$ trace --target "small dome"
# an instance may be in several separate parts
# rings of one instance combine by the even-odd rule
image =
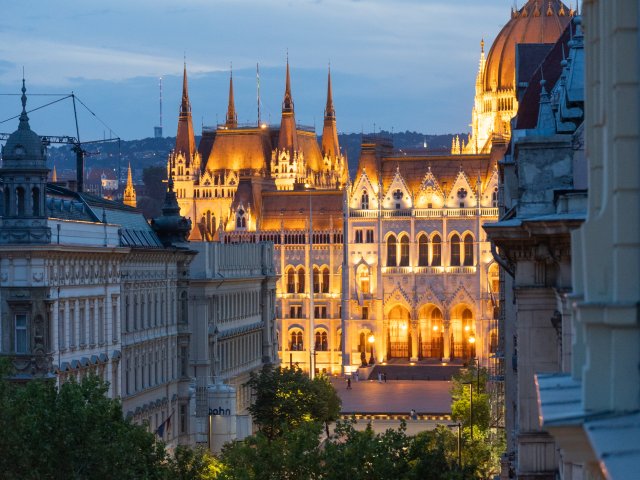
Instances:
[[[30,128],[26,111],[26,90],[23,79],[22,94],[22,103],[23,109],[20,118],[18,129],[10,135],[2,151],[3,159],[5,167],[9,166],[12,161],[37,161],[39,160],[44,161],[44,149],[41,137],[34,132]]]
[[[504,26],[494,41],[487,58],[483,84],[485,91],[515,89],[515,44],[555,43],[570,21],[569,8],[559,0],[529,0],[520,10],[513,12],[511,20]]]

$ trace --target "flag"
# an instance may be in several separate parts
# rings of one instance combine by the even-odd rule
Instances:
[[[165,424],[167,422],[163,422],[156,430],[155,434],[161,438],[164,438],[164,434]]]

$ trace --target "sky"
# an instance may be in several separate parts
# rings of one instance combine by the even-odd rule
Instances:
[[[468,132],[482,37],[488,46],[509,18],[512,0],[58,0],[25,0],[4,3],[0,23],[0,122],[20,113],[19,95],[24,68],[29,110],[54,101],[72,91],[77,97],[78,127],[81,141],[117,136],[126,140],[150,137],[159,121],[159,77],[163,78],[163,124],[165,136],[175,136],[181,91],[183,65],[186,61],[195,130],[224,121],[228,98],[229,71],[233,69],[236,108],[240,122],[257,122],[256,66],[259,62],[262,119],[272,124],[279,124],[288,52],[297,123],[322,127],[328,68],[330,64],[339,132],[414,131],[431,134]],[[72,102],[70,98],[30,113],[32,129],[42,135],[76,135]],[[16,130],[17,119],[0,124],[1,133]]]

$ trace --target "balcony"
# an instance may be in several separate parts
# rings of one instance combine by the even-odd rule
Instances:
[[[472,208],[425,208],[403,209],[384,209],[380,211],[383,218],[413,217],[418,218],[438,218],[447,217],[454,218],[477,217],[493,217],[497,218],[499,213],[498,208],[476,207]],[[349,211],[350,218],[378,218],[378,210],[374,209],[370,210],[353,209]]]

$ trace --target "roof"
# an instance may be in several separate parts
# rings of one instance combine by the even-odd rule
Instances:
[[[262,220],[259,229],[264,231],[281,229],[281,222],[285,223],[287,230],[302,230],[308,228],[309,212],[309,205],[311,205],[312,212],[313,230],[342,229],[343,203],[343,190],[296,190],[288,191],[262,192]]]
[[[201,143],[212,143],[206,165],[206,170],[213,171],[228,169],[237,171],[248,170],[260,171],[268,169],[272,147],[268,129],[256,128],[219,129],[213,139],[203,137]],[[200,151],[205,151],[209,145],[203,145]]]
[[[473,187],[479,175],[483,188],[488,183],[493,173],[494,164],[489,155],[454,155],[432,156],[390,156],[382,158],[382,177],[383,191],[387,191],[398,169],[408,187],[414,195],[419,192],[424,177],[430,168],[433,174],[442,188],[446,192],[453,186],[461,170],[465,173]],[[368,169],[366,174],[370,175]]]
[[[513,13],[511,19],[503,28],[494,41],[487,58],[483,82],[484,90],[489,91],[515,88],[515,46],[519,43],[555,43],[570,19],[570,9],[559,0],[542,1],[534,0],[530,0],[518,11]]]
[[[571,27],[567,27],[557,41],[551,48],[548,53],[534,71],[528,80],[528,85],[520,101],[517,117],[515,129],[531,129],[536,128],[538,121],[538,115],[540,102],[541,82],[544,77],[546,92],[551,92],[562,74],[563,67],[561,63],[563,58],[563,48],[565,56],[569,50],[568,43],[571,38]]]
[[[163,248],[162,244],[141,213],[137,209],[97,196],[82,192],[78,193],[58,185],[49,183],[47,187],[47,214],[49,218],[83,221],[97,223],[103,223],[120,226],[120,246],[147,248]]]

